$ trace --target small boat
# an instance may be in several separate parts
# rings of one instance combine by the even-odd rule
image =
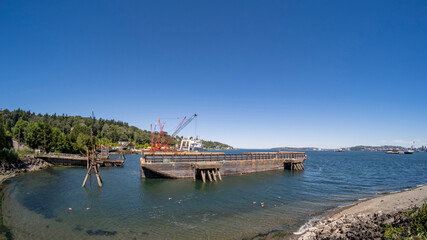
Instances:
[[[386,154],[404,154],[404,152],[399,150],[389,150],[391,151],[386,151]]]
[[[412,150],[408,150],[403,153],[405,154],[412,154],[415,152]]]
[[[344,150],[342,149],[336,149],[335,152],[344,152]]]

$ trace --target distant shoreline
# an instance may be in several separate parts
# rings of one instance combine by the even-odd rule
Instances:
[[[335,151],[339,150],[339,152],[360,152],[358,151],[365,152],[385,152],[394,150],[401,151],[406,151],[411,150],[415,152],[427,152],[427,148],[426,146],[422,146],[418,148],[407,147],[397,146],[386,145],[382,146],[355,146],[351,147],[331,148],[309,147],[280,147],[270,148],[271,150],[276,151]]]

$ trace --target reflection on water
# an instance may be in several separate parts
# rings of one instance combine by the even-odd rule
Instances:
[[[273,231],[293,232],[298,230],[305,222],[327,210],[384,192],[395,191],[425,183],[427,169],[426,160],[427,154],[417,153],[410,155],[387,155],[383,153],[357,152],[308,152],[308,159],[305,164],[306,170],[302,172],[279,171],[224,177],[222,182],[214,182],[204,184],[200,181],[194,182],[190,179],[175,180],[167,179],[141,179],[139,169],[139,155],[129,155],[123,168],[102,168],[100,173],[105,185],[98,189],[94,175],[85,188],[80,188],[87,169],[78,167],[55,167],[40,171],[21,175],[5,183],[4,195],[2,204],[4,225],[10,228],[15,239],[40,239],[53,238],[74,239],[78,238],[147,239],[198,239],[202,238],[217,239],[239,239]]]

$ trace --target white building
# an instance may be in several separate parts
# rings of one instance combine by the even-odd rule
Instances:
[[[187,151],[191,152],[198,151],[202,151],[203,149],[203,143],[201,139],[193,139],[187,138],[189,139],[184,138],[181,142],[180,149],[178,150],[183,151]]]

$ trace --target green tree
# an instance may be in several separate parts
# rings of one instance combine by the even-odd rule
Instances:
[[[41,147],[43,148],[45,152],[50,152],[52,148],[52,127],[48,124],[43,121],[39,120],[38,124],[42,130],[42,143]]]
[[[39,126],[36,122],[30,122],[28,125],[27,133],[25,137],[25,140],[29,147],[35,149],[39,147],[41,145],[42,139],[40,139],[41,133],[42,131]]]
[[[90,140],[90,136],[88,136],[82,133],[80,133],[77,138],[75,148],[76,146],[75,150],[81,152],[83,152],[90,148],[91,143]]]
[[[105,123],[101,131],[101,136],[102,138],[106,138],[111,139],[112,135],[111,137],[110,127],[109,124],[106,123],[106,125]]]
[[[64,134],[57,128],[53,128],[52,132],[52,136],[51,147],[55,152],[62,153],[70,152],[70,146],[66,138],[65,134]]]
[[[28,124],[28,122],[23,120],[21,117],[15,125],[13,129],[13,137],[18,140],[18,141],[23,142],[25,141],[25,137],[27,132]]]
[[[70,136],[73,141],[77,141],[78,136],[81,134],[89,136],[91,131],[89,127],[83,122],[85,121],[79,121],[77,124],[76,123],[70,133]]]
[[[121,133],[119,137],[119,140],[122,141],[128,141],[129,140],[127,135],[123,133]]]
[[[111,141],[112,140],[110,140],[107,138],[100,138],[96,141],[96,145],[111,146],[113,145]]]
[[[9,148],[9,144],[8,144],[5,130],[3,122],[3,114],[0,114],[0,150],[4,149],[5,148]]]
[[[8,132],[12,133],[12,123],[10,119],[7,119],[6,121],[5,128],[6,132]]]
[[[35,122],[31,122],[28,126],[28,131],[26,135],[26,141],[29,146],[34,149],[37,148],[41,148],[45,150],[43,151],[50,152],[51,148],[51,144],[50,143],[52,140],[52,128],[41,120],[40,119],[37,123]]]

